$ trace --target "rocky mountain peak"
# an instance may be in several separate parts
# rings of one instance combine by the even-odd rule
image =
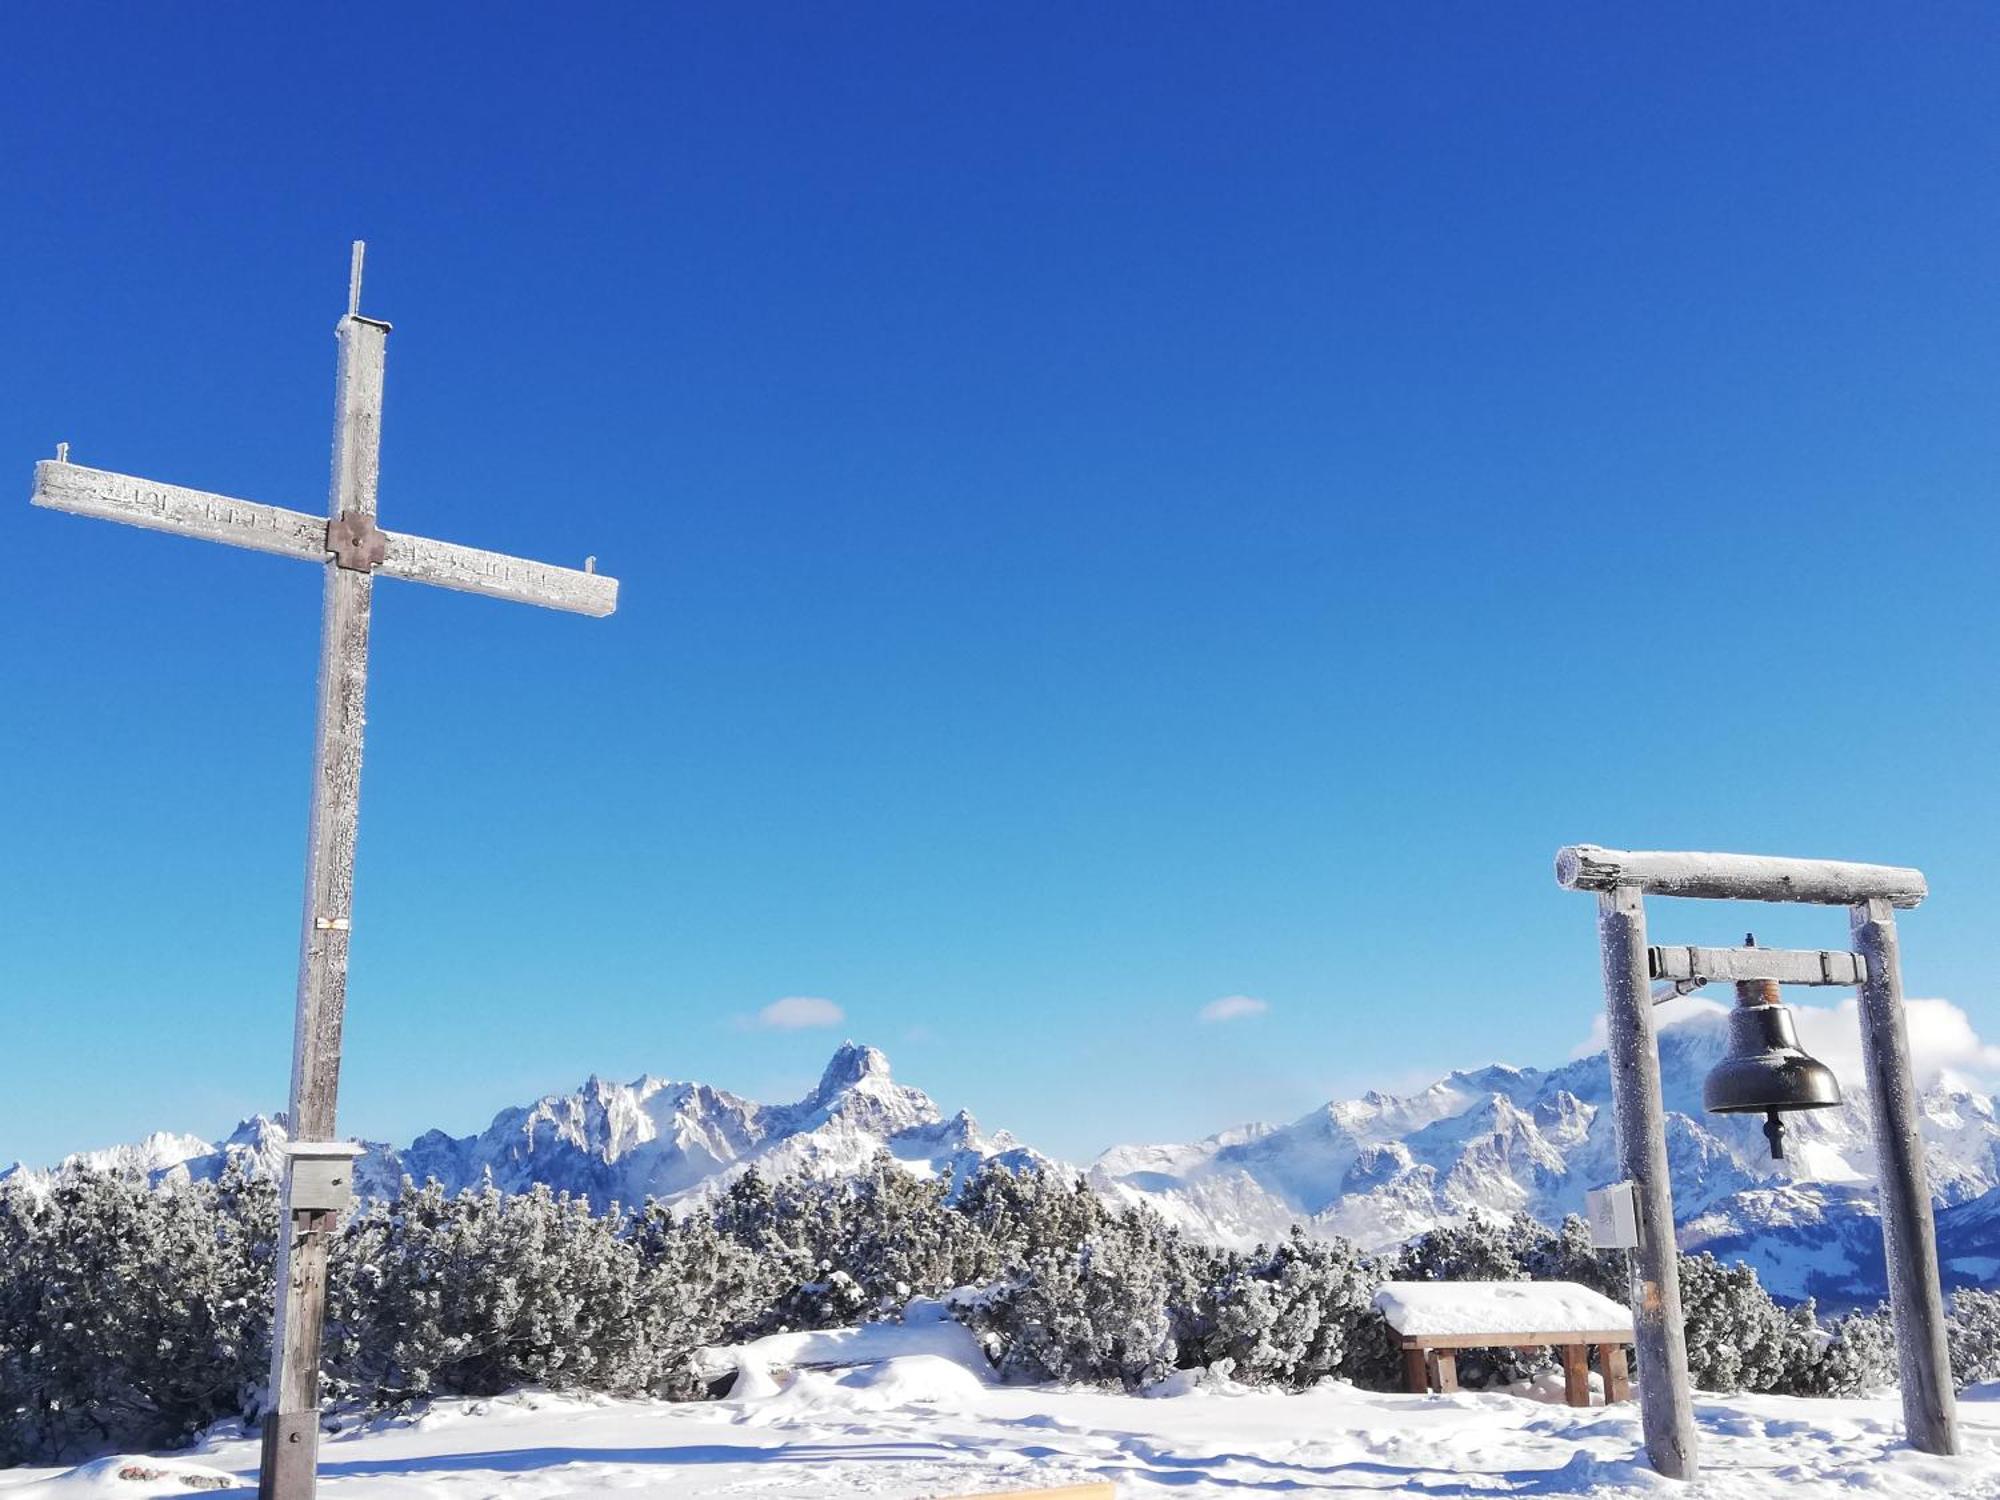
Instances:
[[[885,1089],[893,1085],[889,1060],[878,1048],[846,1040],[837,1048],[823,1071],[813,1097],[823,1103],[831,1103],[841,1094],[860,1088]]]

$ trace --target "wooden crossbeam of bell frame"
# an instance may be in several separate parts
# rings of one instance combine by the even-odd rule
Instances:
[[[1556,861],[1557,884],[1568,890],[1602,892],[1630,886],[1647,895],[1849,906],[1860,901],[1881,899],[1902,910],[1916,907],[1928,895],[1925,877],[1916,869],[1851,862],[1703,852],[1625,851],[1584,844],[1561,848]]]
[[[1652,980],[1722,982],[1771,980],[1793,985],[1854,987],[1866,981],[1868,971],[1864,957],[1847,950],[1792,950],[1755,947],[1717,948],[1655,945],[1648,948],[1648,970]]]
[[[1726,976],[1655,974],[1655,959],[1708,952],[1745,965],[1783,950],[1708,950],[1653,948],[1647,944],[1645,895],[1839,905],[1848,907],[1866,1074],[1906,1435],[1914,1448],[1942,1456],[1959,1452],[1936,1242],[1904,1008],[1895,911],[1917,906],[1929,892],[1923,873],[1908,867],[1702,852],[1626,851],[1576,844],[1557,851],[1555,870],[1562,889],[1595,892],[1607,1015],[1608,1050],[1620,1170],[1633,1183],[1644,1231],[1632,1261],[1632,1297],[1644,1443],[1651,1466],[1669,1478],[1694,1479],[1698,1463],[1679,1280],[1651,981]],[[1803,954],[1817,966],[1829,955]]]

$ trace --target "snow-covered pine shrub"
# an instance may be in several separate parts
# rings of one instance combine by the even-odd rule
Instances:
[[[1787,1390],[1787,1394],[1838,1397],[1868,1394],[1894,1384],[1898,1374],[1893,1325],[1886,1303],[1873,1309],[1848,1313],[1823,1326],[1818,1354],[1807,1361],[1797,1385]]]
[[[1076,1247],[1105,1226],[1113,1212],[1082,1177],[1055,1171],[1010,1169],[989,1160],[974,1173],[954,1199],[955,1210],[967,1220],[975,1234],[968,1252],[974,1259],[969,1280],[987,1279],[1024,1266],[1037,1253]]]
[[[1118,1382],[1133,1390],[1155,1383],[1176,1368],[1181,1350],[1175,1321],[1187,1317],[1198,1285],[1188,1268],[1199,1257],[1149,1209],[1131,1208],[1109,1217],[1078,1243],[1037,1242],[1011,1283],[975,1305],[976,1326],[999,1345],[999,1365],[1004,1372],[1063,1382]]]
[[[1947,1330],[1954,1381],[1961,1387],[1981,1382],[2000,1380],[2000,1292],[1961,1289],[1950,1300]]]
[[[724,1200],[720,1219],[741,1242],[755,1250],[762,1266],[765,1308],[758,1331],[836,1327],[861,1322],[868,1305],[867,1293],[842,1264],[847,1230],[845,1206],[829,1185],[799,1175],[766,1185],[753,1167]]]
[[[1522,1280],[1530,1278],[1526,1259],[1549,1232],[1523,1214],[1506,1221],[1473,1209],[1462,1223],[1441,1225],[1418,1236],[1406,1244],[1393,1263],[1391,1279],[1422,1281]]]
[[[335,1391],[381,1405],[441,1393],[491,1395],[521,1384],[620,1391],[644,1389],[649,1384],[639,1307],[639,1255],[617,1210],[594,1216],[587,1201],[537,1188],[509,1196],[492,1187],[447,1196],[434,1182],[420,1189],[407,1181],[395,1200],[371,1205],[350,1223],[335,1255],[330,1296],[329,1380]]]
[[[639,1257],[638,1313],[643,1385],[656,1394],[685,1399],[705,1393],[705,1385],[692,1371],[692,1355],[703,1346],[733,1342],[750,1335],[765,1323],[770,1285],[756,1253],[718,1230],[711,1216],[697,1212],[677,1217],[663,1205],[650,1201],[631,1231]]]
[[[114,1446],[170,1446],[245,1406],[264,1384],[269,1332],[269,1260],[276,1206],[270,1188],[240,1179],[152,1192],[142,1180],[75,1171],[38,1190],[16,1185],[0,1190],[0,1464],[71,1459]]]
[[[951,1177],[921,1178],[901,1167],[887,1151],[879,1152],[863,1174],[841,1187],[845,1225],[841,1262],[876,1312],[897,1311],[914,1296],[934,1296],[978,1278],[992,1258],[978,1253],[974,1228],[968,1217],[950,1207]]]
[[[1219,1258],[1215,1278],[1205,1297],[1209,1323],[1198,1345],[1200,1363],[1219,1367],[1225,1359],[1233,1379],[1300,1390],[1327,1376],[1344,1376],[1361,1384],[1392,1389],[1398,1364],[1393,1338],[1372,1300],[1380,1277],[1351,1243],[1341,1239],[1311,1239],[1296,1225],[1287,1240],[1275,1250]]]
[[[1811,1301],[1789,1311],[1778,1305],[1761,1284],[1753,1267],[1743,1264],[1723,1265],[1707,1252],[1679,1257],[1679,1274],[1691,1381],[1699,1389],[1718,1392],[1803,1393],[1811,1388],[1823,1341]]]
[[[904,1169],[886,1152],[880,1152],[859,1175],[839,1182],[793,1177],[768,1188],[756,1183],[724,1199],[719,1220],[738,1238],[764,1254],[774,1282],[773,1311],[777,1324],[791,1328],[839,1326],[896,1313],[914,1296],[934,1296],[986,1274],[996,1262],[969,1216],[952,1208],[950,1178],[921,1178]]]

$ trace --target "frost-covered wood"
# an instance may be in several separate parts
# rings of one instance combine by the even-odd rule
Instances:
[[[1697,1472],[1696,1440],[1681,1301],[1658,1057],[1651,998],[1643,895],[1628,884],[1599,894],[1599,933],[1607,1011],[1607,1056],[1610,1065],[1620,1173],[1634,1184],[1641,1217],[1641,1244],[1632,1254],[1631,1296],[1645,1445],[1652,1468],[1669,1477],[1691,1480]]]
[[[328,565],[324,571],[318,702],[288,1124],[293,1138],[309,1142],[333,1140],[352,915],[373,574]],[[271,1383],[273,1403],[265,1424],[259,1500],[291,1500],[312,1494],[318,1436],[319,1376],[332,1214],[293,1212],[292,1177],[288,1168],[281,1205]],[[339,357],[329,515],[375,515],[387,325],[349,315],[339,326]]]
[[[36,465],[32,505],[215,541],[273,554],[322,561],[327,557],[324,517],[55,460],[43,460]]]
[[[1900,1370],[1900,1386],[1907,1434],[1913,1446],[1936,1455],[1957,1453],[1956,1417],[1931,1199],[1927,1181],[1902,993],[1896,924],[1890,902],[1880,900],[1856,904],[1849,913],[1854,945],[1868,960],[1870,977],[1859,993],[1862,1040],[1880,1192],[1886,1261]]]
[[[53,460],[37,463],[33,505],[318,562],[328,559],[326,517]],[[377,571],[389,576],[598,618],[615,612],[619,585],[612,577],[384,529],[385,557]],[[355,479],[353,511],[374,515],[376,482],[359,468],[357,441],[350,437],[336,455]],[[355,425],[379,432],[379,420],[356,408]],[[386,333],[388,326],[357,318],[354,324]]]
[[[1790,984],[1856,986],[1866,978],[1866,962],[1857,954],[1844,950],[1792,950],[1749,947],[1724,949],[1687,946],[1654,946],[1649,949],[1649,969],[1653,980],[1699,980],[1720,982],[1766,980]]]
[[[1565,889],[1602,892],[1629,885],[1651,895],[1844,905],[1882,898],[1899,908],[1915,907],[1928,895],[1925,877],[1916,869],[1849,862],[1704,852],[1626,851],[1577,844],[1560,849],[1556,858],[1556,880]]]
[[[615,579],[592,572],[560,567],[449,543],[384,531],[387,553],[378,571],[389,576],[596,617],[608,616],[616,609],[618,585]]]

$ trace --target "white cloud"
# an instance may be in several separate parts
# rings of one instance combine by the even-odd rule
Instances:
[[[1204,1023],[1220,1023],[1256,1017],[1264,1014],[1270,1009],[1266,1001],[1245,995],[1231,995],[1213,1001],[1203,1006],[1198,1013],[1198,1019]]]
[[[1904,1008],[1913,1071],[1920,1088],[1929,1088],[1945,1075],[1978,1084],[2000,1080],[2000,1047],[1985,1042],[1977,1033],[1967,1013],[1947,1000],[1933,998],[1906,1000]],[[1858,1000],[1850,996],[1835,1007],[1793,1006],[1802,1047],[1809,1053],[1828,1064],[1843,1083],[1860,1085],[1864,1080]]]
[[[753,1029],[786,1031],[832,1027],[842,1024],[845,1019],[844,1011],[832,1001],[821,997],[795,996],[778,999],[762,1008],[748,1023]]]

